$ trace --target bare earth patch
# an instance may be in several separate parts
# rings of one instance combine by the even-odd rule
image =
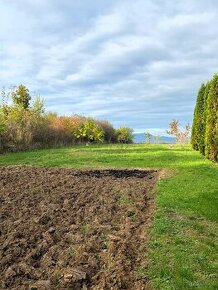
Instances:
[[[148,229],[154,205],[153,189],[158,177],[158,172],[154,170],[98,170],[82,171],[67,169],[55,169],[28,167],[0,167],[0,289],[38,290],[49,289],[96,289],[124,289],[139,290],[148,289],[148,282],[142,273],[141,269],[146,266],[146,248]]]

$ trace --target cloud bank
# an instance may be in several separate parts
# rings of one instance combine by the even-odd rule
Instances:
[[[97,0],[93,1],[85,0],[70,1],[46,0],[10,0],[0,2],[0,86],[9,86],[24,83],[33,94],[39,94],[44,98],[47,109],[62,114],[83,114],[111,121],[117,127],[123,125],[131,126],[135,131],[142,132],[149,129],[154,132],[163,133],[172,118],[177,118],[183,123],[192,121],[193,108],[197,91],[201,83],[207,81],[218,69],[217,49],[218,45],[218,4],[216,0],[185,0],[181,1],[161,0],[154,1],[150,0]]]

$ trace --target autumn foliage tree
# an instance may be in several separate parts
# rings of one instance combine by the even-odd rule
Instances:
[[[181,128],[180,125],[179,121],[174,119],[174,120],[171,121],[169,125],[169,130],[167,130],[167,134],[175,136],[176,140],[176,143],[183,145],[189,142],[189,137],[191,128],[189,124],[186,124],[184,128]]]
[[[118,137],[116,129],[107,120],[97,120],[83,116],[76,115],[66,116],[59,116],[55,113],[51,112],[46,113],[43,100],[39,97],[32,97],[29,92],[29,91],[23,84],[7,92],[3,89],[1,94],[2,98],[0,106],[0,152],[24,150],[34,148],[41,148],[61,146],[85,143],[104,143],[118,142],[117,137]],[[123,140],[128,143],[130,140],[127,134]],[[120,138],[119,141],[122,139],[119,133]]]
[[[112,124],[106,120],[97,120],[96,122],[99,127],[104,131],[104,136],[105,142],[110,143],[116,143],[116,131]]]
[[[118,128],[116,132],[117,136],[117,139],[119,143],[125,143],[125,144],[129,143],[133,143],[133,138],[134,138],[133,134],[133,130],[131,128],[125,127],[122,127]]]
[[[81,140],[85,140],[86,143],[93,142],[101,142],[101,144],[104,140],[104,132],[93,119],[89,118],[87,119],[86,119],[84,123],[82,123],[78,130],[76,134],[76,137]]]

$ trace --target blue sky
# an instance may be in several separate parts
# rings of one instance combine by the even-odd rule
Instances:
[[[182,124],[192,121],[193,109],[197,91],[201,83],[210,79],[214,73],[218,71],[218,59],[217,55],[218,41],[218,0],[212,0],[110,0],[15,0],[0,0],[0,86],[8,87],[22,83],[28,87],[32,94],[39,95],[44,99],[47,110],[55,111],[59,114],[82,114],[101,119],[107,119],[117,127],[126,125],[138,132],[149,130],[154,133],[162,134],[167,128],[170,121],[174,118],[179,119]]]

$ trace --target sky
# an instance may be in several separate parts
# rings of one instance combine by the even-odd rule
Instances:
[[[197,92],[201,84],[212,78],[213,74],[218,72],[218,0],[210,0],[86,0],[0,0],[0,88],[23,84],[28,87],[32,95],[40,95],[44,100],[47,111],[54,111],[61,115],[81,114],[99,119],[108,119],[115,127],[126,126],[133,128],[137,132],[144,132],[148,130],[155,134],[164,134],[171,119],[178,119],[182,125],[192,122],[193,111]]]

